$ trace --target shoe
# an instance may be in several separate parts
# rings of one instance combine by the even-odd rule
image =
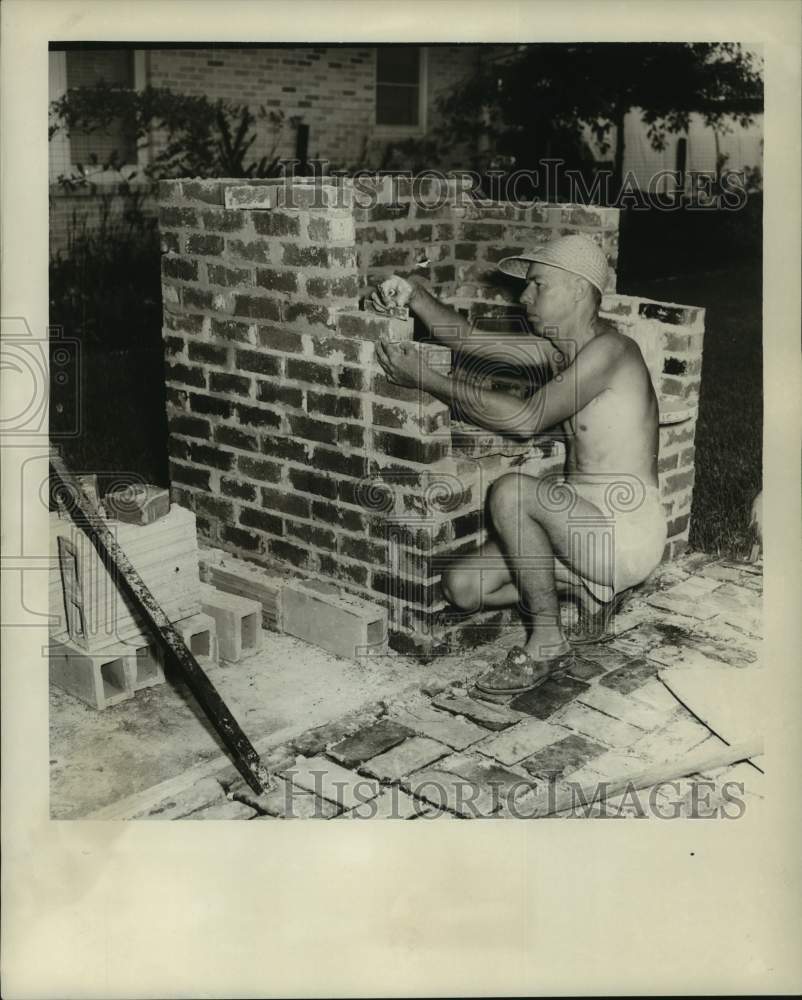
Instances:
[[[475,680],[475,685],[480,691],[494,695],[513,695],[531,690],[539,686],[556,673],[564,671],[574,663],[574,656],[571,651],[545,660],[536,660],[520,646],[514,646],[509,652],[506,659]]]

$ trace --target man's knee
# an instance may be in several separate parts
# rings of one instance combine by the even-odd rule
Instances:
[[[444,597],[447,602],[463,610],[474,610],[478,608],[480,602],[479,585],[479,574],[456,566],[448,569],[442,574],[441,585]]]
[[[534,487],[534,480],[530,478],[523,478],[515,473],[507,473],[495,481],[490,488],[488,501],[490,514],[494,527],[498,530],[515,527],[523,515],[524,503],[524,491],[533,492],[526,487]]]

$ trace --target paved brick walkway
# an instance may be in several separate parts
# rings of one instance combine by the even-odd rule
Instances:
[[[161,803],[148,818],[220,819],[323,818],[458,818],[527,816],[568,782],[590,786],[637,773],[656,763],[670,761],[693,749],[722,743],[672,696],[656,675],[663,666],[683,663],[748,666],[760,656],[762,577],[760,566],[735,564],[694,554],[663,568],[617,619],[615,640],[581,648],[573,670],[524,695],[491,701],[480,699],[472,681],[522,636],[517,630],[477,654],[438,665],[438,679],[413,695],[311,731],[272,752],[265,762],[275,776],[275,787],[259,798],[239,779],[205,781],[184,802]],[[714,809],[725,781],[744,781],[746,796],[761,796],[760,772],[746,763],[701,776],[716,783],[704,800]],[[585,815],[638,814],[621,796],[588,808]],[[688,781],[683,801],[687,807],[693,791]]]

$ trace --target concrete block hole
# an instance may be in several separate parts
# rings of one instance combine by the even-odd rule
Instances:
[[[261,615],[256,613],[243,616],[241,623],[241,645],[243,651],[254,648],[258,645],[261,626]]]
[[[125,661],[121,658],[101,664],[101,669],[100,667],[104,696],[107,700],[118,696],[125,693],[127,689],[125,673]]]

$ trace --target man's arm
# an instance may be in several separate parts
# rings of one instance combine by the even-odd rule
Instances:
[[[523,401],[499,391],[480,390],[476,380],[464,377],[459,372],[446,376],[425,367],[421,373],[420,386],[423,390],[452,405],[456,404],[469,421],[491,430],[530,436],[559,424],[584,407],[592,399],[609,386],[612,374],[626,348],[618,339],[602,335],[589,343],[579,354],[572,364],[548,382],[529,399]]]
[[[406,305],[423,322],[434,341],[450,348],[461,355],[518,365],[524,368],[541,368],[549,365],[549,342],[543,338],[526,335],[503,334],[500,339],[490,333],[476,335],[473,331],[473,324],[458,311],[444,304],[432,294],[417,279],[408,280],[394,276],[381,283],[373,297],[378,306],[392,303],[401,306]]]

